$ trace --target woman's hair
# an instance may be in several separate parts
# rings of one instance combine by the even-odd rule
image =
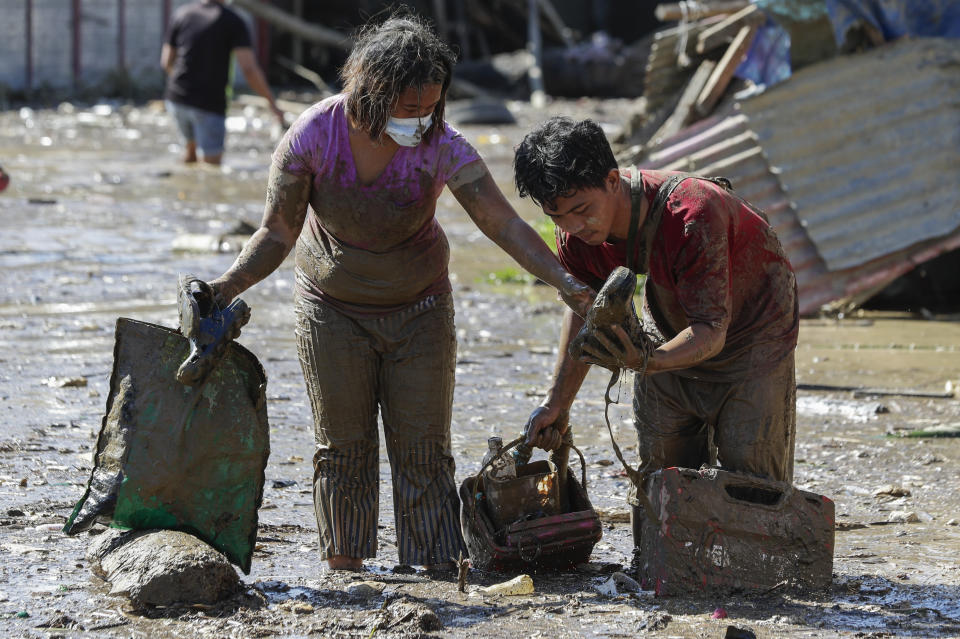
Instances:
[[[604,132],[596,122],[588,119],[577,121],[565,116],[557,116],[546,121],[526,135],[515,151],[514,164],[514,175],[517,188],[521,197],[529,196],[536,204],[555,208],[557,197],[567,197],[574,192],[586,188],[601,188],[611,169],[617,169],[617,164]]]
[[[358,34],[354,46],[340,73],[346,95],[346,110],[354,124],[365,131],[376,141],[380,138],[389,119],[395,102],[406,89],[411,87],[419,89],[428,84],[441,84],[441,98],[433,112],[433,121],[423,136],[428,142],[434,130],[443,126],[446,93],[451,81],[455,57],[451,50],[431,29],[425,21],[407,12],[399,12],[380,24],[368,24]]]

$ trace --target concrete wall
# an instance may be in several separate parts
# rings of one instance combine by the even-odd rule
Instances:
[[[162,86],[163,76],[159,66],[159,57],[166,27],[164,17],[192,0],[0,0],[0,85],[18,91],[46,88],[73,90],[100,84],[114,71],[125,69],[135,84],[146,86]]]

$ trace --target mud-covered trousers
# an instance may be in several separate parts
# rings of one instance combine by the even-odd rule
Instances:
[[[359,558],[376,557],[379,484],[378,408],[383,422],[386,447],[391,468],[398,554],[401,565],[424,565],[448,562],[466,552],[460,529],[450,434],[456,348],[453,302],[450,294],[432,296],[410,307],[383,317],[359,319],[343,314],[331,306],[298,295],[296,301],[298,351],[314,416],[316,448],[314,459],[314,502],[320,537],[321,558],[337,555]]]
[[[687,378],[668,372],[636,377],[634,391],[634,417],[638,436],[641,471],[645,472],[673,466],[697,469],[703,464],[718,464],[728,470],[791,483],[793,476],[796,411],[795,358],[792,351],[765,374],[744,381],[721,383]],[[632,485],[627,500],[633,506],[632,519],[635,543],[639,543],[643,514]]]

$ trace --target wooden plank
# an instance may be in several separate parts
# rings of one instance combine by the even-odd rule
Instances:
[[[279,28],[308,41],[348,51],[352,49],[353,42],[351,37],[332,29],[304,21],[289,13],[265,3],[261,0],[233,0],[233,6],[239,7]]]
[[[732,40],[743,26],[759,26],[765,22],[767,16],[756,4],[752,4],[747,7],[731,15],[720,22],[702,31],[697,38],[696,52],[702,54]]]
[[[713,2],[689,2],[658,4],[655,10],[656,17],[662,21],[675,21],[683,19],[692,19],[736,12],[751,4],[748,0],[721,0]]]
[[[696,101],[712,74],[716,65],[714,61],[704,60],[699,66],[687,84],[674,111],[670,116],[651,138],[651,143],[657,144],[661,141],[674,135],[684,128],[691,120],[694,115],[693,109]]]
[[[757,30],[756,26],[743,26],[715,68],[709,80],[696,101],[695,110],[702,118],[710,113],[728,86],[736,69],[752,43]]]

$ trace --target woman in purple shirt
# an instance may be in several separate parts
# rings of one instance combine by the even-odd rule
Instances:
[[[447,564],[465,550],[460,530],[450,437],[456,343],[448,266],[449,245],[434,215],[436,202],[446,184],[478,227],[529,272],[557,289],[564,301],[580,314],[591,304],[592,290],[568,274],[532,228],[516,215],[472,146],[444,120],[444,104],[454,62],[452,51],[417,18],[395,17],[363,31],[341,73],[345,91],[308,109],[286,134],[273,155],[263,222],[229,270],[211,284],[224,304],[275,270],[296,244],[296,300],[298,348],[315,421],[314,499],[323,557],[332,569],[361,569],[363,558],[376,556],[378,505],[378,410],[381,416],[392,473],[399,563],[435,567]]]

